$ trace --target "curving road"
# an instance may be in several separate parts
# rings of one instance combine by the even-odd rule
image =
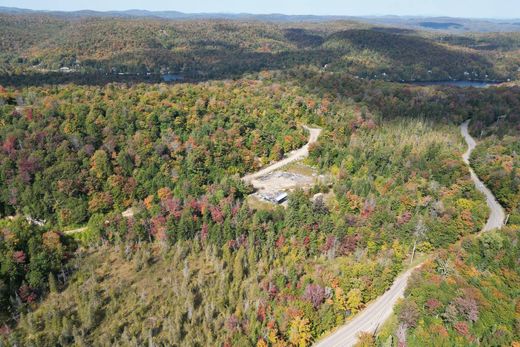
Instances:
[[[485,226],[484,227],[481,232],[485,232],[494,229],[500,228],[504,225],[505,217],[505,212],[492,193],[481,181],[470,166],[469,159],[472,152],[476,146],[476,142],[468,132],[468,127],[470,120],[466,120],[461,126],[461,133],[468,145],[468,150],[463,155],[464,162],[468,165],[471,177],[477,189],[485,195],[487,204],[490,209],[490,215]]]
[[[309,131],[309,139],[306,145],[290,153],[288,157],[281,160],[259,171],[243,177],[242,180],[248,183],[259,177],[263,176],[274,171],[283,167],[293,162],[304,158],[308,156],[309,152],[309,146],[317,141],[322,129],[302,126]],[[134,208],[131,207],[121,213],[123,217],[128,218],[134,216],[135,212]],[[87,227],[82,227],[72,230],[64,231],[65,234],[70,235],[83,232],[87,230]]]
[[[389,318],[398,299],[403,297],[407,284],[408,279],[415,268],[413,268],[397,277],[390,289],[369,305],[359,314],[332,334],[315,344],[316,347],[342,347],[353,346],[357,341],[357,337],[360,332],[369,332],[373,333]],[[480,180],[469,165],[469,158],[476,145],[475,141],[468,132],[469,119],[461,125],[461,133],[468,145],[468,149],[463,155],[464,162],[468,165],[472,179],[477,189],[485,195],[487,204],[490,209],[490,215],[486,223],[481,232],[489,231],[496,228],[500,228],[504,225],[505,215],[504,211],[491,192]]]
[[[383,324],[392,314],[394,305],[397,303],[398,299],[402,298],[407,285],[408,280],[415,268],[413,268],[397,277],[390,289],[369,305],[365,309],[346,324],[324,339],[315,344],[316,347],[339,347],[352,346],[356,343],[360,332],[376,332],[379,326]]]
[[[322,130],[318,128],[310,128],[304,125],[304,128],[308,130],[310,134],[307,144],[300,148],[290,153],[288,157],[281,160],[261,170],[251,174],[244,176],[242,179],[244,182],[249,183],[253,180],[270,173],[283,167],[293,162],[304,158],[308,156],[309,152],[309,146],[316,142]]]

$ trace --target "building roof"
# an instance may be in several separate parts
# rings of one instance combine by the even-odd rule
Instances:
[[[276,202],[281,202],[287,198],[288,196],[288,194],[284,192],[279,194],[274,198]]]

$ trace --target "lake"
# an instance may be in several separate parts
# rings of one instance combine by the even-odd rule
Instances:
[[[501,84],[496,82],[474,81],[434,81],[430,82],[404,82],[406,83],[415,85],[426,86],[451,86],[463,88],[469,87],[480,88],[485,88],[496,85]]]
[[[164,74],[161,76],[163,81],[168,82],[184,81],[184,77],[182,75],[176,74]]]

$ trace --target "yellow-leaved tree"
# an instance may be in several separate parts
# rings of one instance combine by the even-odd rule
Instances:
[[[300,347],[305,347],[310,345],[311,337],[310,327],[309,320],[305,318],[299,317],[301,316],[296,316],[290,323],[289,336],[289,340],[292,345]]]
[[[349,291],[347,295],[347,305],[353,314],[357,313],[362,303],[362,297],[360,289],[356,288],[354,288]]]

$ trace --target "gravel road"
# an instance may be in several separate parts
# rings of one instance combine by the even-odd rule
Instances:
[[[352,346],[356,343],[359,332],[375,332],[379,326],[383,324],[388,317],[392,314],[393,308],[399,298],[403,297],[407,282],[414,269],[409,270],[397,277],[390,289],[375,301],[370,304],[359,314],[332,334],[315,344],[316,347],[345,347]],[[504,224],[505,214],[503,209],[489,189],[481,182],[471,167],[469,167],[471,177],[477,189],[485,195],[487,204],[490,209],[490,215],[482,231],[483,232],[502,227]],[[464,162],[469,166],[469,160],[471,153],[476,146],[476,142],[471,136],[468,131],[469,119],[461,125],[461,133],[468,145],[468,149],[463,155]]]

